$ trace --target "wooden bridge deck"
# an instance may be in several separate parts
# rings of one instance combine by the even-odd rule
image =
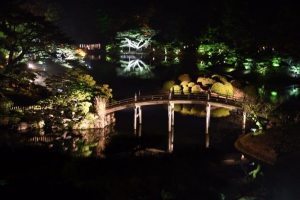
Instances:
[[[182,95],[184,94],[176,95],[172,95],[164,93],[158,93],[154,94],[136,95],[135,96],[117,101],[109,103],[107,103],[106,108],[106,114],[113,112],[121,110],[128,108],[132,108],[136,106],[156,105],[161,104],[204,104],[204,105],[208,103],[213,106],[223,107],[232,109],[236,109],[241,108],[241,103],[243,99],[228,98],[214,94],[211,94],[209,97],[205,94],[194,94]]]

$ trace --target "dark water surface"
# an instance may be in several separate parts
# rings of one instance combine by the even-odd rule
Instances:
[[[0,180],[0,199],[14,199],[20,194],[31,199],[62,199],[66,198],[115,199],[125,200],[130,199],[236,199],[247,196],[253,199],[298,199],[296,186],[299,182],[292,176],[299,173],[285,167],[286,166],[272,167],[263,165],[262,169],[263,173],[254,180],[246,174],[256,168],[256,164],[240,162],[241,154],[234,149],[234,142],[242,131],[240,126],[224,128],[220,131],[213,131],[209,136],[209,148],[207,148],[207,138],[205,134],[205,118],[183,115],[175,111],[175,123],[173,131],[173,140],[172,153],[164,153],[169,150],[168,113],[166,107],[162,105],[143,107],[143,122],[135,132],[133,128],[133,108],[115,112],[116,122],[110,131],[93,133],[95,137],[91,139],[67,133],[61,138],[62,133],[42,133],[57,139],[56,142],[34,142],[29,145],[24,144],[25,138],[40,137],[38,133],[21,133],[1,131]],[[180,65],[170,66],[156,66],[148,73],[143,73],[142,78],[135,73],[125,72],[118,63],[110,63],[103,60],[89,61],[91,73],[97,82],[109,84],[113,90],[114,98],[118,100],[125,97],[132,96],[140,91],[142,93],[156,92],[160,90],[164,82],[171,79],[177,79],[180,74],[189,73],[193,79],[205,73],[198,71],[194,60],[184,60]],[[220,119],[211,118],[211,129],[215,130],[228,122]],[[137,154],[147,149],[155,149],[160,151],[152,156],[134,156],[137,155],[151,155],[149,154]],[[105,159],[99,159],[99,145],[105,149],[100,153],[105,154]],[[91,152],[89,157],[83,157],[83,152]],[[236,162],[229,165],[223,163],[227,160]],[[145,58],[147,63],[153,63],[149,58]],[[82,142],[74,147],[73,142]]]

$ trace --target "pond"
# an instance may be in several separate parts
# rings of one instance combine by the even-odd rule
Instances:
[[[259,175],[255,180],[246,174],[257,167],[251,161],[243,158],[241,154],[235,150],[233,143],[242,132],[242,123],[241,116],[233,116],[230,121],[219,118],[211,118],[211,133],[208,138],[205,134],[205,117],[197,117],[187,114],[175,112],[175,124],[170,134],[168,130],[168,114],[167,109],[164,105],[143,106],[143,124],[134,132],[133,127],[133,109],[129,108],[115,113],[116,123],[102,130],[77,131],[60,133],[35,132],[23,133],[7,132],[1,131],[1,148],[2,152],[0,159],[6,164],[0,166],[0,189],[4,197],[12,198],[16,196],[15,190],[24,192],[24,196],[32,198],[42,195],[52,198],[81,197],[95,199],[236,199],[247,196],[253,199],[282,199],[283,195],[288,196],[284,199],[295,199],[296,191],[289,173],[285,172],[283,176],[277,176],[281,171],[268,166],[263,166],[263,174]],[[194,81],[201,75],[211,75],[210,69],[200,70],[197,66],[197,57],[170,58],[166,57],[156,58],[138,55],[125,55],[113,57],[94,54],[86,62],[91,74],[98,83],[108,83],[113,90],[114,99],[119,99],[139,93],[148,93],[160,91],[164,82],[171,79],[177,80],[178,76],[182,74],[189,74]],[[234,74],[225,74],[224,68],[218,72],[216,68],[214,72],[230,77]],[[295,86],[290,84],[284,86],[285,91]],[[285,185],[278,184],[279,180],[287,181]],[[247,124],[249,130],[252,124]]]

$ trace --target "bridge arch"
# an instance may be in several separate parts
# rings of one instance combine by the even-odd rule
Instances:
[[[199,104],[206,105],[206,123],[205,134],[209,134],[210,120],[210,114],[212,106],[221,107],[232,109],[242,109],[241,103],[243,99],[230,98],[222,96],[215,94],[208,93],[180,95],[172,95],[172,93],[156,93],[152,94],[147,94],[137,95],[117,101],[111,103],[107,103],[106,108],[106,114],[118,111],[129,108],[134,108],[134,122],[133,127],[135,131],[137,128],[137,119],[139,119],[139,124],[142,124],[142,106],[168,104],[168,130],[170,133],[174,124],[174,104]],[[245,130],[246,122],[246,114],[244,111],[243,114],[242,129]]]

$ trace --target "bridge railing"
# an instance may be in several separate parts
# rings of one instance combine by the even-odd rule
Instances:
[[[240,106],[244,100],[244,98],[242,98],[230,97],[230,98],[225,96],[221,96],[217,94],[211,94],[210,99],[209,99],[212,103],[212,101],[215,102],[225,103],[231,105],[238,105]]]
[[[221,96],[217,94],[213,93],[209,95],[209,100],[207,94],[203,93],[197,94],[180,94],[160,93],[148,93],[146,94],[141,94],[130,97],[120,100],[106,103],[106,108],[113,108],[113,107],[125,105],[130,103],[139,102],[151,101],[168,100],[189,100],[187,99],[194,100],[208,100],[211,102],[216,102],[225,103],[231,105],[239,105],[239,107],[244,100],[244,98],[234,98],[236,97],[229,98],[225,96]],[[11,110],[15,110],[19,109],[24,111],[27,110],[35,110],[50,109],[52,108],[42,107],[37,105],[33,105],[31,106],[14,106],[9,109]]]
[[[113,102],[106,103],[106,108],[110,107],[119,106],[134,102],[134,97],[130,98],[128,98],[117,101],[113,101]]]
[[[204,101],[209,100],[210,102],[214,102],[225,103],[231,105],[240,105],[243,100],[243,98],[233,98],[235,97],[230,98],[216,94],[212,93],[208,98],[207,94],[203,93],[197,94],[180,94],[160,93],[147,93],[149,94],[144,94],[136,95],[130,98],[123,99],[119,101],[117,101],[111,102],[106,104],[106,108],[111,108],[113,107],[125,105],[130,103],[141,102],[151,101],[168,100],[206,100]]]

